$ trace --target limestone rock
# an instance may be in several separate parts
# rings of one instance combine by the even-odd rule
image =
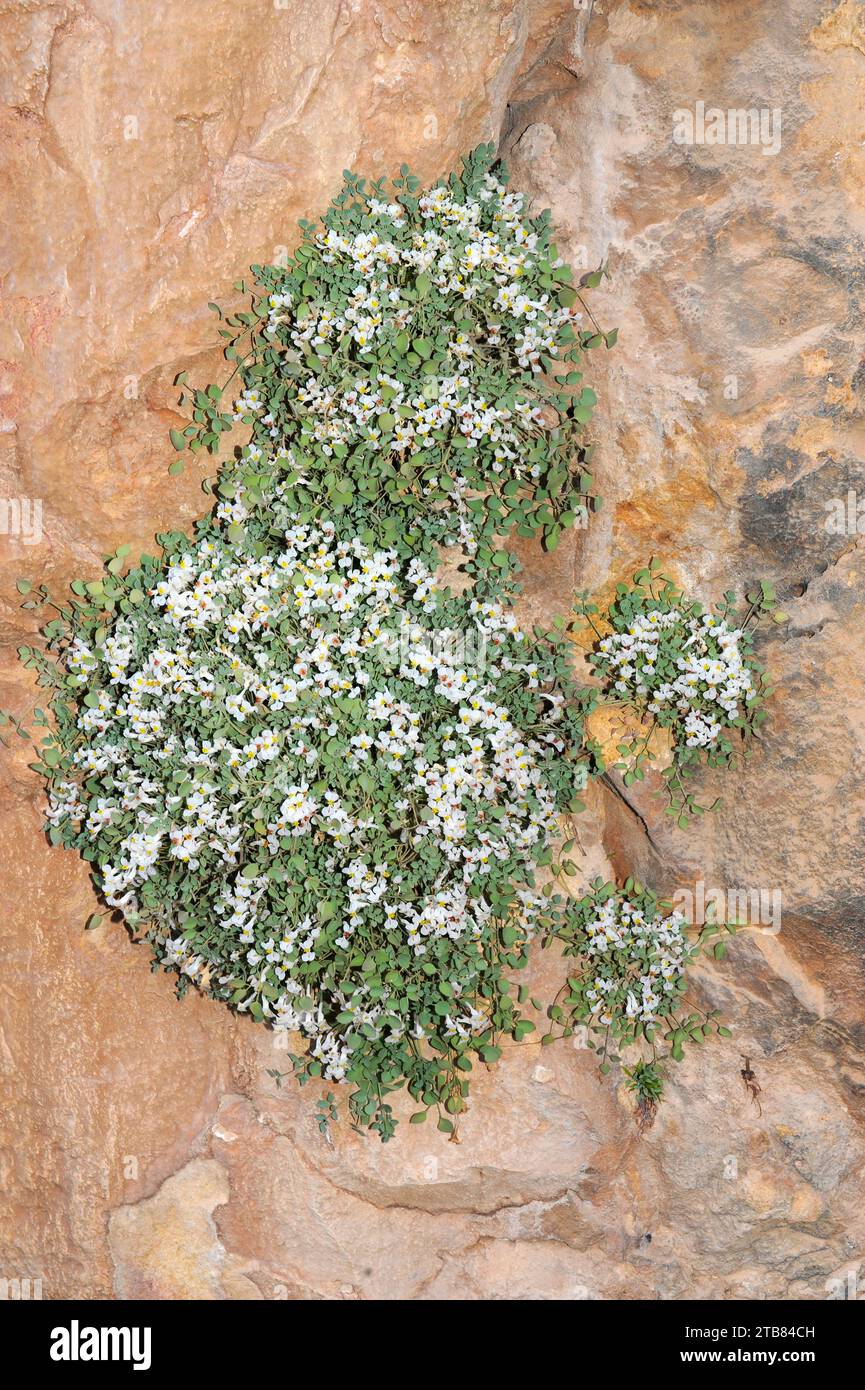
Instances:
[[[95,904],[83,864],[44,843],[38,791],[15,736],[1,760],[7,952],[0,1017],[4,1086],[0,1276],[43,1278],[44,1297],[339,1299],[827,1298],[865,1267],[861,1180],[865,1156],[865,1032],[862,1021],[863,859],[863,579],[860,535],[826,529],[832,504],[862,483],[863,333],[856,295],[862,256],[863,156],[858,112],[865,83],[861,6],[802,0],[756,7],[612,0],[587,11],[564,0],[298,0],[290,5],[0,3],[6,234],[0,340],[0,493],[43,501],[43,542],[0,536],[4,639],[10,650],[31,631],[13,591],[20,573],[61,581],[126,540],[141,544],[203,510],[196,465],[180,481],[166,477],[178,370],[207,380],[221,365],[208,300],[232,302],[232,282],[294,241],[296,218],[320,211],[347,166],[378,174],[408,161],[425,177],[445,171],[463,149],[500,136],[516,182],[554,212],[562,254],[587,269],[608,257],[612,278],[591,302],[605,326],[620,326],[619,347],[588,360],[601,399],[595,468],[604,510],[549,557],[526,545],[524,613],[533,621],[568,612],[574,588],[602,595],[653,553],[704,600],[762,575],[776,582],[790,620],[767,635],[762,652],[778,683],[764,738],[746,769],[698,784],[725,804],[686,835],[668,824],[651,778],[637,788],[592,787],[575,826],[582,877],[632,871],[663,893],[703,885],[782,892],[781,924],[747,921],[724,961],[701,964],[695,991],[735,1028],[734,1040],[695,1049],[675,1071],[653,1128],[640,1137],[627,1096],[581,1044],[521,1045],[480,1075],[456,1144],[427,1126],[403,1126],[387,1147],[342,1125],[320,1135],[310,1095],[272,1077],[290,1068],[274,1037],[201,997],[178,1002],[119,924],[82,929]],[[764,143],[677,144],[675,114],[697,106],[767,111]],[[36,692],[8,651],[0,704],[24,714]],[[530,967],[539,992],[556,991],[567,966],[546,952]],[[746,1054],[762,1089],[753,1100],[739,1074]]]

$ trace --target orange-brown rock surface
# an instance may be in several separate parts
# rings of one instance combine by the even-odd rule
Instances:
[[[762,744],[744,771],[701,779],[700,790],[725,804],[686,833],[671,825],[649,783],[595,787],[577,824],[583,874],[635,871],[665,893],[696,885],[782,894],[780,923],[749,922],[723,962],[700,966],[698,988],[730,1021],[735,1038],[696,1050],[676,1069],[654,1127],[640,1137],[626,1097],[579,1046],[517,1046],[477,1084],[456,1145],[428,1128],[403,1125],[387,1147],[342,1125],[320,1136],[309,1096],[270,1077],[288,1065],[268,1033],[199,997],[181,1003],[118,924],[83,930],[95,902],[83,864],[44,843],[39,790],[14,735],[1,761],[4,910],[0,1042],[3,1083],[0,1279],[42,1278],[44,1297],[350,1299],[824,1298],[865,1278],[865,1030],[863,1026],[865,657],[862,537],[826,529],[833,502],[857,490],[865,521],[861,280],[865,218],[861,113],[865,76],[862,6],[806,0],[770,5],[615,1],[587,7],[564,0],[308,0],[272,5],[0,1],[5,222],[0,313],[0,496],[42,500],[42,542],[0,534],[4,707],[25,714],[34,694],[13,653],[32,628],[13,587],[19,574],[60,580],[203,509],[197,466],[171,480],[167,428],[179,422],[172,377],[185,367],[202,379],[219,367],[208,300],[230,301],[232,282],[294,241],[296,218],[320,211],[346,167],[384,173],[407,159],[425,178],[447,170],[461,151],[489,138],[500,141],[519,185],[555,214],[563,254],[586,268],[608,258],[611,278],[592,303],[620,344],[589,367],[603,404],[595,428],[602,513],[551,557],[524,552],[528,612],[567,612],[573,587],[604,593],[652,553],[706,600],[762,575],[776,583],[787,615],[762,647],[778,685]],[[676,120],[697,106],[779,112],[762,143],[677,143]],[[744,1053],[763,1088],[755,1103],[739,1077]],[[555,989],[563,966],[546,956],[532,970]]]

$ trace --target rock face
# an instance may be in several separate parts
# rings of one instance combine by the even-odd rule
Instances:
[[[527,612],[567,612],[573,587],[604,594],[652,553],[705,600],[762,576],[776,582],[788,617],[762,651],[778,683],[764,740],[745,770],[699,784],[725,804],[686,833],[671,827],[650,784],[594,788],[578,826],[583,874],[635,871],[659,891],[743,890],[749,919],[723,963],[701,966],[697,986],[735,1031],[677,1067],[654,1128],[640,1137],[625,1097],[584,1048],[519,1046],[477,1083],[458,1143],[406,1124],[388,1147],[341,1126],[321,1137],[308,1095],[270,1077],[289,1066],[266,1032],[199,997],[179,1003],[118,925],[82,930],[95,902],[82,864],[44,844],[38,788],[19,744],[0,759],[6,953],[0,1036],[4,1075],[1,1279],[42,1278],[44,1297],[553,1299],[843,1297],[865,1281],[865,1032],[862,1007],[865,725],[862,550],[855,503],[865,519],[861,283],[864,159],[858,116],[865,83],[862,7],[793,0],[784,5],[617,2],[574,7],[565,0],[370,0],[300,0],[292,5],[59,3],[0,3],[8,225],[0,332],[3,497],[42,503],[42,542],[9,511],[0,550],[6,664],[0,704],[23,715],[34,696],[12,653],[31,630],[13,592],[20,573],[61,582],[125,540],[141,543],[203,509],[194,469],[181,481],[166,477],[178,370],[203,380],[219,369],[208,299],[230,300],[232,281],[292,243],[296,218],[319,211],[347,166],[378,174],[408,160],[425,177],[446,171],[462,149],[500,139],[518,185],[554,211],[562,254],[588,268],[608,258],[612,280],[592,300],[604,326],[620,326],[620,345],[588,368],[603,405],[595,427],[601,516],[551,557],[525,552]],[[532,970],[553,993],[564,967],[546,956]],[[739,1074],[747,1054],[762,1091],[752,1100]]]

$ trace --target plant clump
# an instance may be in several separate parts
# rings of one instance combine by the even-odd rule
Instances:
[[[391,1122],[382,1095],[403,1084],[426,1106],[461,1109],[466,1055],[482,1053],[497,1032],[517,1026],[502,970],[526,945],[546,907],[536,873],[557,838],[557,818],[584,786],[593,760],[583,749],[582,722],[593,697],[574,688],[561,643],[527,638],[507,607],[440,589],[426,565],[339,535],[333,525],[298,523],[278,483],[266,508],[245,519],[239,537],[229,540],[223,505],[194,535],[165,537],[166,556],[115,581],[126,594],[110,627],[80,610],[74,638],[60,637],[58,740],[51,753],[51,838],[85,854],[106,902],[144,929],[158,961],[240,1010],[305,1039],[305,1073],[354,1083],[354,1116],[387,1131]]]
[[[484,146],[451,179],[424,192],[405,168],[390,187],[347,174],[343,191],[284,266],[257,267],[254,306],[221,329],[241,387],[230,411],[218,386],[189,391],[193,421],[171,437],[177,449],[214,450],[237,421],[252,431],[213,482],[214,509],[191,530],[158,536],[163,553],[129,565],[129,545],[108,556],[102,576],[73,582],[71,598],[54,604],[44,586],[18,583],[27,608],[53,611],[42,631],[45,646],[20,649],[52,698],[34,717],[43,734],[33,766],[49,786],[48,837],[84,856],[104,903],[151,945],[155,968],[290,1037],[295,1074],[345,1087],[352,1119],[389,1139],[396,1124],[390,1097],[407,1088],[418,1124],[432,1111],[445,1133],[467,1107],[472,1070],[500,1059],[504,1037],[523,1042],[546,1012],[545,1044],[585,1026],[606,1070],[624,1048],[644,1053],[625,1073],[647,1124],[662,1093],[658,1046],[681,1058],[683,1044],[726,1029],[684,1006],[687,969],[716,923],[692,940],[681,917],[639,885],[596,884],[579,900],[562,889],[579,871],[560,832],[561,814],[582,810],[581,791],[605,766],[583,725],[599,700],[629,701],[674,734],[675,762],[667,783],[680,825],[697,806],[680,782],[702,754],[714,765],[734,760],[733,734],[754,734],[765,689],[751,646],[751,620],[772,606],[765,584],[740,622],[729,595],[716,618],[650,568],[619,589],[606,616],[584,597],[578,609],[596,626],[598,687],[582,688],[571,674],[567,620],[524,633],[511,606],[517,564],[500,543],[509,534],[540,536],[548,550],[595,505],[584,428],[596,399],[577,369],[586,350],[615,338],[585,324],[581,290],[597,284],[599,271],[576,285],[554,246],[548,215],[531,217]],[[571,972],[561,997],[546,1007],[513,981],[534,942],[563,944]],[[454,593],[437,578],[443,543],[458,543],[471,583]],[[316,1102],[321,1129],[337,1114],[333,1090]],[[644,746],[624,781],[643,775]]]
[[[320,224],[302,221],[303,241],[285,265],[256,266],[252,311],[228,319],[226,356],[235,363],[242,389],[226,411],[220,386],[189,393],[195,422],[172,436],[178,449],[218,448],[223,432],[239,421],[252,429],[239,472],[228,468],[220,482],[225,496],[239,477],[253,488],[260,471],[278,466],[288,481],[287,499],[300,517],[350,517],[405,553],[437,541],[461,542],[475,552],[479,569],[490,565],[499,535],[541,536],[554,549],[564,528],[586,524],[593,497],[589,446],[583,436],[597,397],[583,382],[580,364],[587,349],[616,340],[590,321],[582,292],[600,282],[602,270],[583,276],[579,286],[553,244],[549,213],[530,217],[523,194],[508,191],[504,166],[494,168],[492,145],[465,158],[461,174],[424,191],[405,167],[391,185],[346,173],[344,187]]]
[[[603,1040],[603,1059],[635,1044],[649,1044],[654,1062],[656,1045],[662,1040],[669,1044],[674,1060],[681,1060],[686,1040],[702,1042],[710,1031],[727,1035],[727,1030],[714,1023],[715,1013],[699,1014],[685,1011],[683,997],[687,989],[687,970],[703,949],[704,938],[717,934],[717,923],[694,937],[685,915],[630,878],[621,889],[597,879],[587,895],[569,904],[566,915],[556,934],[567,956],[576,958],[580,969],[568,979],[569,992],[561,1006],[571,1025],[585,1025]]]
[[[653,757],[648,745],[656,727],[671,731],[673,762],[661,775],[666,779],[670,811],[684,829],[690,816],[704,811],[683,783],[703,760],[709,767],[730,767],[744,754],[766,717],[764,706],[769,690],[763,667],[754,654],[754,630],[760,618],[774,609],[774,594],[767,583],[749,596],[747,610],[738,609],[734,592],[728,593],[715,611],[685,596],[653,560],[650,567],[636,573],[633,585],[617,584],[615,600],[603,614],[584,598],[577,608],[592,624],[597,640],[588,660],[601,678],[605,695],[633,709],[648,725],[648,732],[620,750],[630,764],[622,764],[626,786],[642,777],[644,764]],[[593,615],[599,615],[602,627],[598,628]]]

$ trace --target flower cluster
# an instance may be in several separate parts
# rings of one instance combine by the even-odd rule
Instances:
[[[635,574],[633,586],[619,583],[614,601],[596,624],[597,606],[582,599],[576,606],[593,627],[597,640],[589,658],[608,696],[633,708],[647,727],[631,744],[619,746],[627,761],[619,765],[627,785],[643,777],[644,763],[654,756],[649,745],[655,727],[671,731],[672,764],[662,772],[669,796],[669,811],[685,829],[690,816],[705,810],[684,787],[684,780],[704,757],[709,766],[731,767],[740,751],[747,757],[749,740],[766,717],[762,704],[767,692],[763,670],[753,652],[754,622],[774,609],[774,593],[766,582],[748,596],[749,608],[743,614],[736,609],[735,595],[729,592],[714,613],[684,596],[652,560],[650,567]]]
[[[285,266],[253,266],[258,288],[251,313],[229,321],[239,331],[226,353],[237,360],[242,389],[226,413],[217,387],[190,394],[197,422],[176,438],[177,447],[217,447],[221,432],[239,420],[252,427],[252,443],[239,464],[239,477],[279,456],[290,473],[294,508],[318,517],[347,512],[404,553],[415,552],[423,540],[461,540],[479,548],[478,569],[489,564],[494,537],[515,528],[526,537],[539,531],[554,546],[564,526],[586,523],[592,491],[582,436],[596,399],[576,369],[586,350],[609,338],[585,322],[581,290],[598,282],[600,271],[585,277],[578,288],[552,242],[548,214],[530,217],[523,194],[508,192],[504,167],[492,168],[493,147],[482,147],[464,161],[463,175],[423,192],[406,168],[389,189],[350,175],[321,224],[302,223],[305,239]]]
[[[560,646],[525,637],[511,611],[491,601],[439,591],[434,574],[417,558],[408,563],[328,524],[299,522],[286,499],[286,482],[273,482],[264,508],[248,513],[242,492],[198,526],[195,537],[168,536],[166,557],[115,581],[125,595],[110,626],[94,618],[60,643],[65,720],[48,818],[53,837],[88,857],[105,900],[145,930],[163,964],[239,1010],[306,1039],[306,1067],[332,1081],[355,1081],[359,1117],[388,1128],[380,1097],[382,1072],[430,1103],[459,1109],[462,1093],[453,1066],[460,1049],[481,1049],[514,1010],[500,977],[516,921],[523,941],[545,909],[536,874],[557,836],[557,816],[583,786],[591,761],[582,751],[582,718],[592,699],[573,690]]]
[[[596,668],[612,674],[614,691],[625,698],[635,698],[643,702],[649,713],[670,723],[687,747],[714,747],[724,727],[734,724],[755,692],[751,671],[745,663],[740,645],[744,633],[710,612],[692,616],[677,608],[652,607],[634,615],[627,628],[616,630],[599,642]]]
[[[687,960],[687,947],[683,933],[684,915],[675,911],[668,916],[649,915],[626,898],[611,899],[596,907],[594,915],[585,923],[587,957],[592,960],[597,972],[584,992],[592,1014],[602,1025],[611,1025],[617,1012],[643,1023],[652,1023],[677,991]]]
[[[717,1012],[682,1014],[687,969],[702,949],[703,939],[688,940],[685,917],[629,878],[622,889],[597,879],[588,895],[569,905],[557,933],[567,955],[576,959],[575,973],[568,980],[570,993],[555,1014],[602,1036],[604,1059],[614,1054],[610,1050],[642,1042],[651,1046],[653,1062],[659,1036],[670,1042],[673,1057],[680,1060],[685,1040],[701,1041],[709,1032],[729,1033],[716,1022]]]

